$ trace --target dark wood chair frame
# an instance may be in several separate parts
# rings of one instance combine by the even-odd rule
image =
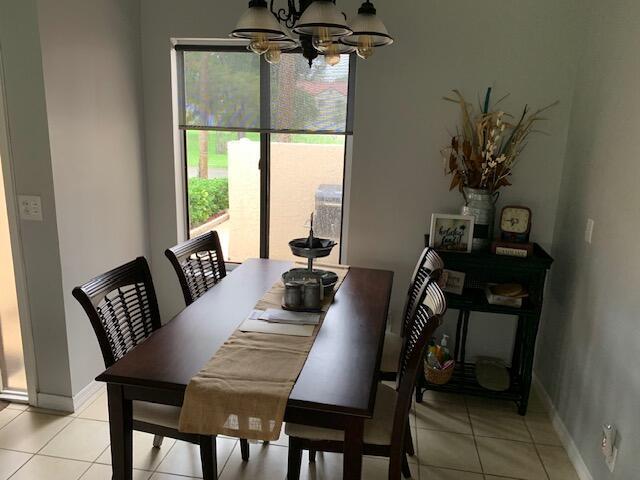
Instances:
[[[226,276],[226,268],[218,234],[216,231],[211,231],[197,237],[181,243],[165,251],[165,255],[173,266],[178,277],[187,307]]]
[[[446,309],[446,299],[436,280],[429,278],[423,284],[412,310],[411,319],[407,327],[407,335],[402,349],[400,369],[396,385],[398,396],[394,416],[390,445],[375,445],[364,443],[363,454],[390,458],[389,472],[388,476],[389,480],[400,480],[401,474],[408,478],[412,477],[407,457],[407,449],[410,438],[409,417],[413,394],[418,378],[422,373],[424,355],[429,340],[440,325]],[[294,437],[289,437],[288,471],[287,480],[299,480],[303,450],[308,450],[310,462],[314,462],[316,451],[340,453],[344,453],[345,443],[341,441],[313,440]],[[428,299],[432,300],[429,307],[423,303]]]
[[[106,368],[108,368],[161,327],[161,323],[157,299],[148,263],[144,257],[139,257],[132,261],[94,278],[83,285],[73,289],[73,295],[82,306],[90,321],[98,340]],[[134,420],[132,427],[135,430],[155,435],[153,445],[157,448],[161,446],[163,436],[199,445],[204,479],[217,479],[216,437],[185,433],[163,426]],[[241,440],[241,452],[243,460],[249,460],[249,446],[247,440]],[[125,321],[131,330],[126,335],[118,325],[109,321]],[[106,319],[100,310],[106,306],[114,317]],[[109,296],[115,292],[121,303],[113,305]],[[112,410],[113,406],[109,404],[109,416],[121,414]],[[121,455],[120,451],[115,451],[112,444],[112,456]],[[124,448],[131,448],[130,444]],[[128,287],[133,287],[124,291]]]

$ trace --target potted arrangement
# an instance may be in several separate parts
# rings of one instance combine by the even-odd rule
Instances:
[[[453,90],[454,97],[444,97],[444,100],[458,104],[461,111],[461,125],[452,136],[450,145],[442,150],[446,175],[451,175],[450,190],[457,189],[462,193],[465,202],[461,214],[473,216],[475,220],[473,250],[487,249],[492,239],[495,213],[495,203],[499,195],[499,189],[511,185],[509,178],[531,134],[540,132],[535,127],[538,122],[545,119],[540,114],[558,104],[558,101],[532,112],[526,104],[521,114],[515,121],[513,116],[498,108],[507,95],[491,105],[491,97],[492,89],[488,87],[483,104],[479,109],[479,113],[475,113],[473,107],[458,90]]]

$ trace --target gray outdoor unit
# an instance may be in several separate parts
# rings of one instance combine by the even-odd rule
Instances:
[[[342,218],[342,185],[328,185],[324,184],[319,186],[315,195],[315,209],[314,222],[315,232],[318,237],[328,238],[336,241],[340,241],[340,234]]]

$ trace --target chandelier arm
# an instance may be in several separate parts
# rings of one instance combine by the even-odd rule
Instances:
[[[296,10],[295,4],[295,0],[288,0],[287,9],[283,8],[276,9],[274,6],[274,0],[270,0],[270,9],[272,13],[280,23],[284,24],[287,28],[292,29],[297,21],[301,14],[301,13]]]

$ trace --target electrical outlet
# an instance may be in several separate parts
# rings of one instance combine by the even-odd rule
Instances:
[[[589,218],[587,221],[585,231],[585,242],[589,243],[590,245],[592,242],[592,238],[594,227],[594,220]]]
[[[20,218],[24,220],[31,221],[37,221],[41,222],[43,219],[41,201],[41,196],[23,195],[18,195]]]

